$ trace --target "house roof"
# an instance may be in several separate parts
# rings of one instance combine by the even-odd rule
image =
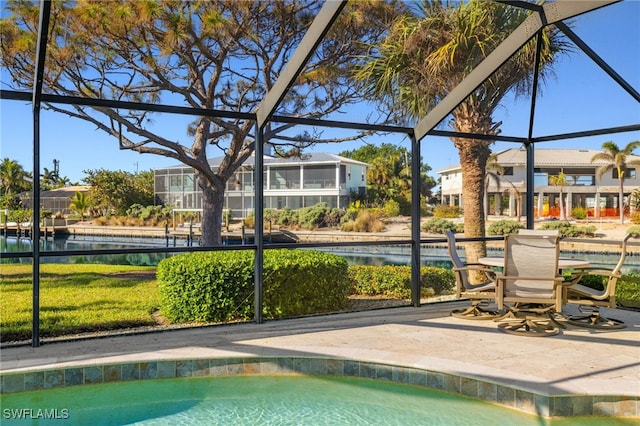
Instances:
[[[85,192],[89,191],[91,187],[87,186],[78,185],[76,186],[70,186],[58,188],[46,191],[42,191],[40,194],[40,198],[73,198],[77,192]],[[29,191],[18,194],[21,196],[28,195],[32,195]]]
[[[579,149],[552,149],[536,148],[534,152],[534,161],[535,167],[569,167],[602,166],[609,163],[601,160],[593,162],[591,160],[595,155],[602,152],[601,150]],[[526,150],[523,148],[513,148],[500,151],[495,153],[497,161],[501,166],[526,166]],[[438,175],[462,169],[460,163],[437,171]],[[629,159],[640,160],[640,156],[631,155]]]

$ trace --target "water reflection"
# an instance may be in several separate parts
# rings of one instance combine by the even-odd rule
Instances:
[[[46,256],[47,251],[114,249],[130,249],[138,247],[166,247],[168,242],[170,247],[186,247],[185,240],[167,241],[162,238],[141,238],[137,237],[125,238],[90,236],[59,235],[52,239],[40,239],[41,263],[69,263],[76,264],[91,263],[151,266],[173,254],[157,253],[146,253],[106,255],[60,256]],[[362,246],[323,248],[316,249],[337,254],[345,258],[350,265],[410,265],[410,248],[406,246],[382,246]],[[440,267],[450,269],[452,266],[445,247],[423,246],[421,250],[421,265]],[[591,266],[614,267],[620,257],[618,253],[563,253],[563,256],[580,258],[588,260]],[[10,252],[30,252],[32,240],[22,237],[8,237],[0,236],[0,254]],[[640,273],[640,255],[631,255],[626,258],[623,273]],[[31,258],[6,259],[2,257],[1,263],[31,263]],[[499,250],[488,252],[489,255],[501,255]],[[465,252],[460,249],[459,254],[463,257]]]

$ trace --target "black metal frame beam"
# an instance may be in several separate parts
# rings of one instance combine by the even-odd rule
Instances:
[[[419,185],[420,141],[427,136],[466,138],[482,140],[521,143],[527,148],[527,186],[533,185],[533,150],[536,143],[640,130],[640,124],[537,137],[533,137],[533,127],[538,77],[535,73],[533,96],[527,137],[475,134],[436,130],[435,127],[520,48],[549,24],[554,24],[636,100],[640,102],[640,94],[568,28],[562,21],[620,1],[616,0],[594,0],[587,2],[564,0],[539,5],[519,0],[496,0],[517,7],[532,10],[531,15],[484,60],[446,97],[413,127],[396,126],[279,116],[274,113],[289,89],[346,4],[346,0],[326,1],[272,89],[268,92],[255,112],[237,112],[88,98],[42,93],[43,79],[51,6],[50,0],[41,0],[40,19],[38,34],[36,68],[32,93],[0,90],[0,97],[4,99],[30,101],[33,107],[34,145],[34,176],[40,173],[40,123],[39,116],[43,103],[76,105],[97,108],[114,108],[241,120],[256,121],[256,169],[261,170],[263,166],[264,129],[271,121],[301,125],[406,134],[411,139],[412,201],[412,230],[410,243],[412,247],[412,303],[419,307],[420,221]],[[211,251],[221,249],[256,249],[255,321],[262,323],[262,292],[263,228],[263,181],[262,173],[256,173],[256,227],[254,245],[237,248],[191,247],[185,250],[165,249],[159,251]],[[39,346],[39,270],[41,254],[37,243],[32,245],[34,294],[33,299],[33,346]],[[39,236],[39,179],[34,179],[34,235]],[[159,249],[138,249],[137,252],[154,252]],[[114,250],[105,252],[115,253],[127,252],[131,250]],[[532,201],[526,204],[532,213]],[[66,251],[58,254],[67,255],[74,253]],[[528,211],[527,224],[532,216]],[[44,256],[58,255],[45,252]]]
[[[40,347],[40,335],[39,331],[40,315],[40,249],[39,245],[40,225],[40,181],[39,177],[40,171],[40,115],[43,80],[46,57],[51,9],[51,5],[49,1],[42,0],[40,9],[34,80],[32,96],[33,122],[33,172],[34,176],[33,183],[33,197],[34,201],[32,223],[34,235],[38,236],[36,243],[32,245],[33,257],[33,265],[32,276],[33,280],[32,299],[32,347]]]

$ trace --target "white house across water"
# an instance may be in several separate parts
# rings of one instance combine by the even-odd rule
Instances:
[[[264,209],[297,209],[311,206],[323,202],[331,208],[348,208],[352,194],[363,194],[366,190],[366,173],[368,164],[329,153],[309,153],[300,157],[280,158],[264,155]],[[197,211],[202,209],[202,192],[197,186],[193,169],[185,164],[154,170],[154,190],[157,202],[174,206],[176,210],[188,210]],[[233,218],[245,218],[255,209],[254,192],[254,158],[250,157],[227,183],[225,194],[225,209],[230,210]],[[220,164],[222,157],[209,159],[210,166],[215,170]]]
[[[601,151],[584,149],[548,149],[536,148],[534,155],[535,176],[534,181],[534,213],[536,217],[560,217],[560,194],[562,190],[568,217],[573,208],[580,207],[587,210],[588,217],[619,217],[618,205],[619,191],[618,170],[614,167],[598,179],[598,169],[608,163],[590,160]],[[497,180],[488,177],[489,214],[512,216],[524,215],[526,210],[526,150],[517,148],[496,152],[496,163],[502,168]],[[437,171],[441,178],[441,203],[447,205],[464,207],[464,201],[462,197],[462,176],[460,164]],[[625,199],[626,205],[630,194],[640,186],[636,168],[628,168],[623,176]],[[565,175],[566,183],[562,187],[552,184],[549,178],[560,173]],[[627,161],[640,160],[639,156],[629,156]]]

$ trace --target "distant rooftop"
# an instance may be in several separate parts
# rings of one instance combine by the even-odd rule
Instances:
[[[600,166],[607,164],[605,161],[590,161],[594,156],[603,151],[588,149],[552,149],[536,148],[534,152],[534,162],[537,167],[545,166],[548,167],[572,167],[589,165]],[[526,166],[526,150],[523,148],[513,148],[500,151],[495,153],[498,163],[503,166]],[[460,163],[437,171],[438,174],[461,169]],[[640,160],[640,156],[631,155],[630,158],[636,160]]]

